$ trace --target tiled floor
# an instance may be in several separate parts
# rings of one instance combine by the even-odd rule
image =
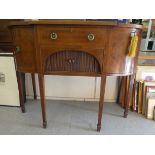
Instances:
[[[90,135],[103,134],[112,135],[110,134],[116,135],[121,134],[119,135],[126,134],[155,134],[155,121],[146,119],[141,115],[134,112],[130,112],[127,119],[123,118],[123,109],[115,103],[105,103],[104,107],[102,127],[101,132],[96,132],[96,128],[98,112],[98,103],[96,102],[59,101],[51,100],[46,101],[47,105],[47,117],[48,127],[45,129],[42,128],[42,118],[40,105],[40,101],[28,100],[26,104],[26,113],[21,113],[19,108],[15,107],[6,107],[0,106],[0,135],[10,134],[17,135],[24,134],[34,135],[32,134],[38,135],[42,134],[61,135]]]

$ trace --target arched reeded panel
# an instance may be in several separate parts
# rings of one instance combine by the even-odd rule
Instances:
[[[57,71],[66,72],[84,72],[97,73],[101,73],[101,71],[99,63],[96,58],[92,55],[88,53],[82,51],[68,50],[62,50],[64,51],[59,51],[52,54],[48,56],[45,62],[45,67],[44,69],[45,73],[49,73]]]

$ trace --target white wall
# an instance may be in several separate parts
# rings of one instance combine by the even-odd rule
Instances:
[[[98,101],[100,92],[100,78],[90,77],[85,77],[67,76],[45,76],[45,89],[46,99],[53,99],[72,100],[79,100],[84,101],[82,100],[91,101]],[[115,77],[108,77],[107,79],[106,86],[105,97],[105,101],[110,102],[114,102],[116,101],[117,89],[117,78]],[[26,87],[27,95],[30,98],[32,98],[33,94],[30,74],[26,74],[26,81],[27,89]],[[38,95],[39,97],[38,79],[36,74],[37,97]]]
[[[100,92],[100,78],[91,77],[87,77],[65,76],[45,76],[45,90],[46,98],[49,99],[73,100],[86,101],[98,101]],[[19,96],[17,83],[15,70],[14,61],[12,57],[0,57],[0,72],[5,74],[5,83],[0,83],[0,105],[4,105],[19,106]],[[107,78],[105,95],[105,101],[110,102],[115,102],[116,98],[117,90],[117,78],[115,77],[109,77]],[[26,74],[26,90],[28,98],[32,98],[33,94],[30,74]],[[39,99],[39,96],[38,79],[36,74],[36,76],[37,95]]]
[[[0,73],[3,73],[5,76],[5,82],[0,82],[0,105],[4,105],[19,106],[19,96],[17,82],[16,78],[16,74],[15,70],[14,61],[13,57],[4,57],[0,56]]]
[[[99,100],[100,88],[100,78],[90,77],[86,77],[66,76],[45,76],[45,90],[46,98],[49,99],[73,100],[86,101],[97,101]],[[5,83],[0,83],[0,105],[4,105],[19,106],[19,96],[17,83],[15,70],[14,61],[12,57],[0,57],[0,72],[5,74]],[[117,78],[115,77],[108,77],[107,80],[106,84],[105,99],[106,102],[115,102],[116,100],[117,88]],[[32,98],[33,94],[30,74],[26,74],[26,90],[28,98]],[[38,78],[36,74],[36,79],[37,95],[39,98]]]

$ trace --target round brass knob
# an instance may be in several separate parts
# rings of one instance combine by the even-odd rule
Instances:
[[[71,58],[70,60],[69,58],[68,63],[71,64],[72,62]]]
[[[88,39],[89,41],[93,41],[95,39],[95,35],[91,33],[89,34],[88,35]]]
[[[72,59],[72,64],[76,63],[75,62],[75,59]]]
[[[57,39],[58,36],[57,33],[53,32],[50,34],[50,38],[54,40]]]

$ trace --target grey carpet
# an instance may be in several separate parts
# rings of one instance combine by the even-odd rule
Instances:
[[[123,113],[123,109],[118,105],[114,103],[104,103],[104,109],[102,123],[102,128],[100,133],[96,132],[96,128],[98,112],[98,103],[96,102],[59,101],[51,100],[46,101],[48,127],[45,129],[42,128],[42,118],[40,104],[39,100],[33,101],[35,100],[28,100],[26,104],[26,113],[21,113],[19,108],[15,107],[6,107],[0,106],[0,134],[3,135],[48,135],[46,134],[55,135],[113,135],[123,135],[127,134],[128,135],[132,134],[133,135],[138,134],[136,135],[147,134],[155,134],[155,121],[146,119],[141,115],[134,112],[129,112],[128,118],[126,119],[122,117]]]

